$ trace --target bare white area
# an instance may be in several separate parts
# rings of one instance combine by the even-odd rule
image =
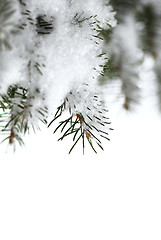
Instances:
[[[111,109],[115,131],[111,133],[111,142],[105,142],[105,151],[95,155],[87,145],[85,156],[83,156],[81,146],[76,146],[71,155],[66,155],[71,145],[67,140],[60,143],[56,143],[56,137],[52,135],[50,129],[44,130],[31,138],[27,139],[27,145],[25,149],[19,148],[16,154],[1,154],[0,167],[0,238],[4,240],[13,239],[44,239],[55,240],[68,239],[75,240],[90,239],[115,240],[119,239],[130,240],[154,239],[159,240],[161,237],[160,227],[161,221],[161,194],[160,190],[161,180],[161,170],[160,137],[161,129],[160,116],[155,109],[154,101],[146,98],[142,106],[138,108],[138,112],[128,116],[124,113],[117,113]]]

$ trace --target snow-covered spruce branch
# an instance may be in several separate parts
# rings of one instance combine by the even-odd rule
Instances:
[[[102,0],[85,0],[81,1],[75,0],[49,0],[44,2],[43,0],[16,0],[12,1],[0,0],[0,17],[1,21],[0,30],[1,35],[0,40],[1,47],[0,58],[0,104],[1,112],[0,116],[1,126],[1,133],[7,134],[6,139],[11,144],[15,144],[16,140],[21,144],[23,143],[23,137],[31,128],[36,129],[40,120],[47,124],[47,117],[52,115],[54,111],[57,111],[53,120],[59,119],[65,110],[69,110],[69,118],[59,123],[56,129],[60,128],[63,134],[60,138],[61,141],[65,136],[73,134],[73,145],[70,152],[81,137],[83,140],[83,150],[85,136],[95,152],[93,141],[103,150],[99,137],[108,139],[109,122],[106,116],[102,101],[97,99],[102,98],[96,94],[97,82],[98,77],[104,72],[104,66],[107,62],[107,58],[103,51],[103,40],[100,33],[103,29],[107,29],[115,25],[114,13],[107,0]],[[9,44],[5,43],[9,39]],[[7,45],[11,47],[6,49]],[[78,139],[76,134],[79,133]],[[12,30],[16,28],[16,32]]]
[[[95,91],[95,93],[90,91],[90,87],[87,83],[80,86],[75,86],[67,95],[63,102],[57,109],[54,119],[50,122],[49,126],[57,119],[62,115],[65,110],[69,110],[69,116],[66,120],[61,121],[54,131],[54,133],[59,129],[61,129],[62,135],[58,140],[63,140],[67,136],[72,135],[74,143],[69,152],[70,153],[79,140],[82,139],[83,152],[84,154],[85,142],[85,137],[96,154],[98,152],[95,150],[94,141],[103,151],[102,143],[100,137],[110,141],[108,134],[109,130],[114,130],[110,126],[109,118],[106,116],[107,110],[103,108],[103,103],[99,100],[99,96]]]

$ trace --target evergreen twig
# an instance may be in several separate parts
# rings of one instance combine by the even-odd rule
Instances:
[[[102,108],[102,111],[98,110],[99,116],[95,115],[87,115],[89,114],[83,115],[83,114],[79,112],[73,113],[72,108],[72,107],[69,103],[69,99],[70,98],[66,97],[63,103],[58,107],[53,119],[48,125],[48,127],[50,127],[52,123],[60,117],[61,117],[64,111],[68,108],[70,116],[66,119],[60,122],[59,123],[57,127],[55,128],[54,133],[56,133],[58,129],[59,129],[61,128],[61,132],[64,132],[62,136],[58,139],[58,141],[63,140],[66,136],[73,135],[73,141],[74,143],[69,151],[69,155],[71,152],[82,137],[82,141],[83,153],[84,155],[85,145],[85,135],[89,144],[94,152],[97,153],[97,152],[92,142],[95,141],[101,150],[104,150],[101,142],[97,136],[98,135],[103,138],[109,140],[109,138],[107,138],[108,133],[94,126],[94,125],[97,121],[101,126],[105,127],[106,122],[104,122],[104,119],[109,119],[106,117],[103,118],[103,111],[106,112],[106,110]],[[76,97],[72,91],[69,94],[75,99]],[[87,111],[91,112],[91,108],[87,107]],[[93,97],[98,98],[97,94]],[[79,132],[79,136],[77,138],[77,136]],[[87,123],[87,119],[89,120]]]

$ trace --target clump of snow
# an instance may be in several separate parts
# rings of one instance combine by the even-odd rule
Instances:
[[[107,111],[103,106],[102,101],[100,97],[100,94],[94,86],[93,85],[93,89],[92,93],[90,87],[91,86],[86,83],[78,86],[77,83],[67,95],[65,99],[65,105],[67,109],[72,112],[73,116],[82,116],[83,120],[82,121],[83,131],[84,131],[91,134],[91,139],[95,136],[97,137],[95,138],[96,142],[101,143],[99,139],[101,137],[108,139],[108,130],[110,130],[110,124],[109,120],[106,115]]]
[[[106,0],[81,0],[46,0],[44,3],[44,0],[21,0],[16,9],[17,17],[21,16],[19,23],[19,31],[15,34],[10,34],[12,50],[0,54],[1,67],[0,72],[0,79],[1,85],[0,94],[5,93],[10,85],[15,84],[27,88],[31,95],[35,93],[35,89],[38,89],[38,94],[34,95],[35,99],[32,103],[33,109],[39,108],[41,103],[48,107],[49,113],[54,112],[57,107],[74,86],[81,86],[85,83],[89,83],[88,91],[93,92],[96,85],[97,79],[103,70],[103,67],[107,60],[105,56],[100,57],[103,50],[103,42],[98,35],[101,27],[108,29],[109,25],[114,26],[116,23],[113,10]]]

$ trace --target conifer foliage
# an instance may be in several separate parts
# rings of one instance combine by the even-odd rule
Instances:
[[[94,141],[103,151],[102,143],[100,138],[105,138],[103,139],[109,140],[107,128],[109,130],[114,130],[109,127],[110,122],[106,115],[107,110],[103,108],[103,103],[99,99],[99,97],[97,93],[94,94],[90,92],[89,85],[84,83],[81,90],[78,86],[76,88],[69,92],[61,106],[59,106],[53,120],[50,122],[49,126],[58,118],[61,116],[64,111],[68,109],[70,116],[66,119],[60,122],[58,126],[55,130],[54,133],[61,128],[61,132],[64,134],[57,140],[63,140],[67,136],[72,134],[74,143],[72,147],[69,152],[70,153],[78,141],[82,138],[83,152],[84,154],[85,142],[85,137],[92,148],[96,154],[97,152],[93,144]]]
[[[156,94],[158,98],[158,105],[161,110],[161,107],[161,35],[161,1],[159,0],[110,0],[113,7],[116,12],[116,18],[118,22],[117,26],[113,29],[104,32],[104,37],[106,41],[105,47],[107,50],[108,55],[108,59],[107,68],[105,73],[106,77],[100,79],[100,83],[103,84],[107,83],[112,84],[117,82],[120,87],[120,95],[123,99],[123,106],[126,110],[130,110],[135,108],[140,101],[141,97],[141,89],[140,87],[141,83],[139,72],[140,74],[140,68],[145,59],[150,58],[154,64],[153,72],[155,77],[156,85],[157,92],[151,94]]]
[[[66,137],[71,140],[71,148],[69,154],[81,140],[84,152],[86,141],[96,153],[97,147],[103,150],[102,139],[109,140],[110,122],[103,101],[104,97],[100,93],[98,89],[105,84],[107,88],[115,83],[119,90],[116,97],[118,100],[118,93],[122,101],[123,108],[127,111],[133,110],[140,101],[142,92],[141,88],[140,69],[147,57],[153,61],[153,71],[156,83],[156,94],[158,98],[158,105],[161,110],[161,2],[157,0],[110,0],[47,0],[44,5],[44,0],[0,0],[0,131],[4,138],[3,142],[7,142],[15,147],[17,141],[20,145],[24,144],[24,135],[40,128],[39,122],[43,122],[50,130],[53,125],[55,128],[54,133],[59,132],[60,136],[58,140],[62,140]]]
[[[103,40],[101,32],[112,28],[116,23],[112,8],[106,0],[81,1],[75,0],[48,0],[44,2],[43,0],[0,0],[0,125],[1,134],[5,135],[3,142],[7,140],[9,144],[15,146],[17,142],[21,145],[24,144],[23,139],[25,134],[30,132],[31,129],[35,130],[39,128],[39,121],[49,126],[56,120],[60,121],[54,132],[61,128],[61,133],[60,140],[69,135],[73,135],[73,142],[69,153],[71,152],[79,140],[82,139],[83,152],[84,154],[85,138],[96,153],[94,142],[103,150],[101,138],[109,140],[108,133],[112,128],[109,127],[110,123],[107,117],[100,94],[95,91],[97,87],[97,80],[100,75],[104,76],[104,67],[107,61],[107,57],[103,49]],[[69,117],[61,122],[60,118],[66,110],[69,112]],[[54,111],[57,111],[52,121],[48,124],[48,117],[52,115]]]

